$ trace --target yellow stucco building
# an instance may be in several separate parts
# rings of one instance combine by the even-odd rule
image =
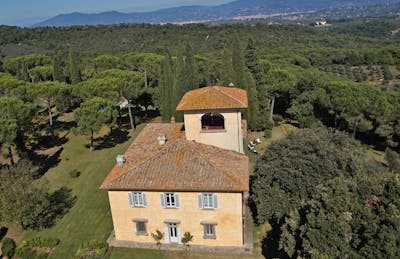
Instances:
[[[117,158],[118,162],[103,182],[100,188],[108,191],[111,212],[113,221],[115,240],[143,244],[155,244],[151,234],[159,230],[165,234],[161,242],[165,244],[180,244],[184,232],[190,232],[194,237],[191,245],[214,247],[244,247],[244,205],[249,186],[248,159],[243,153],[243,132],[241,110],[248,107],[246,90],[230,87],[210,86],[187,92],[178,105],[177,110],[184,112],[184,123],[150,123],[144,128],[123,156]]]

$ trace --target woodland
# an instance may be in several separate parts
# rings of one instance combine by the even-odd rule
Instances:
[[[272,228],[261,241],[265,257],[298,258],[394,258],[400,256],[400,177],[400,36],[392,31],[400,27],[399,19],[373,18],[340,23],[326,28],[316,28],[305,25],[282,25],[263,22],[224,24],[154,25],[140,24],[124,24],[104,26],[87,26],[23,28],[0,26],[0,139],[1,151],[0,192],[0,222],[19,224],[24,229],[49,229],[74,206],[76,199],[67,186],[52,190],[42,178],[49,168],[51,160],[38,157],[37,150],[44,146],[50,147],[58,145],[64,141],[60,133],[67,129],[76,135],[88,136],[86,147],[94,153],[101,149],[95,135],[105,127],[113,134],[126,130],[133,131],[140,125],[159,115],[164,122],[183,120],[183,114],[174,109],[186,91],[210,85],[232,85],[248,90],[249,107],[243,114],[250,132],[262,132],[266,138],[270,137],[272,128],[283,123],[293,124],[297,129],[285,138],[271,143],[257,159],[251,181],[251,205],[256,225],[270,224]],[[73,120],[66,124],[57,120],[66,114],[73,115]],[[386,154],[382,160],[368,155],[372,151]]]

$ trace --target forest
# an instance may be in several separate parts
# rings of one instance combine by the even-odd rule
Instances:
[[[106,126],[110,133],[136,129],[137,125],[157,116],[168,123],[173,115],[177,121],[183,121],[183,115],[175,110],[176,105],[186,91],[210,85],[233,85],[248,90],[249,108],[244,113],[250,132],[261,132],[268,138],[273,127],[287,122],[299,129],[286,138],[272,143],[258,159],[252,176],[251,195],[254,217],[258,225],[269,223],[273,228],[263,241],[267,248],[265,256],[318,258],[345,257],[359,257],[376,258],[400,256],[399,220],[400,166],[400,60],[399,35],[391,32],[400,27],[399,20],[386,18],[344,23],[326,28],[315,28],[303,25],[281,25],[262,22],[244,24],[128,25],[23,28],[0,26],[0,134],[1,156],[0,189],[3,194],[0,200],[0,222],[15,222],[25,229],[39,229],[51,227],[74,206],[76,199],[67,186],[50,191],[46,180],[34,185],[49,169],[48,160],[38,157],[37,150],[44,146],[51,147],[59,145],[64,139],[60,134],[66,127],[75,134],[88,136],[87,148],[93,152],[100,149],[95,136]],[[367,156],[367,149],[385,153],[385,159],[379,162]],[[66,114],[72,114],[73,120],[67,125],[57,120]],[[8,188],[13,182],[16,188]]]

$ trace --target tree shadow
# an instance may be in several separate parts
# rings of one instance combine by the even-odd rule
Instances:
[[[130,138],[129,133],[128,131],[119,129],[117,129],[110,132],[107,136],[101,137],[96,139],[97,145],[95,146],[95,150],[100,150],[114,147],[118,144],[124,143],[125,142]]]
[[[0,241],[5,237],[8,231],[8,228],[3,226],[1,227],[0,228]]]
[[[49,169],[54,167],[57,166],[60,161],[61,161],[60,156],[64,149],[65,148],[61,147],[55,153],[51,155],[37,154],[33,152],[30,153],[29,158],[30,161],[33,161],[34,165],[38,166],[39,167],[38,171],[39,177],[44,175]]]
[[[271,231],[268,232],[265,238],[261,241],[262,253],[263,256],[268,259],[273,258],[289,259],[290,257],[287,256],[287,254],[282,252],[279,248],[279,243],[280,237],[282,233],[281,230],[282,222],[280,222],[276,219],[272,219],[270,222],[271,227],[272,227]]]
[[[58,219],[62,218],[74,205],[76,203],[77,197],[72,194],[72,190],[65,187],[63,187],[48,195],[49,205],[45,212],[43,216],[43,223],[40,227],[48,228],[54,226]]]
[[[68,133],[60,137],[58,136],[45,135],[38,138],[38,143],[31,149],[36,150],[43,150],[52,148],[58,146],[60,146],[68,142],[68,136],[67,138]]]

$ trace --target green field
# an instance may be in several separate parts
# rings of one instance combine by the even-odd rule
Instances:
[[[52,228],[39,231],[30,231],[26,233],[25,239],[38,236],[58,238],[62,241],[57,247],[51,257],[54,258],[69,258],[74,255],[81,243],[91,240],[106,240],[112,229],[112,224],[107,195],[106,191],[98,190],[99,186],[107,174],[115,164],[115,158],[117,154],[123,153],[132,142],[134,138],[143,127],[141,124],[129,140],[112,148],[108,148],[91,152],[85,146],[88,140],[83,136],[74,136],[71,132],[68,136],[69,140],[63,147],[64,149],[60,157],[61,161],[57,166],[49,170],[44,177],[49,181],[52,189],[54,189],[64,186],[72,189],[73,193],[77,198],[76,203],[70,211]],[[73,169],[78,169],[81,173],[80,178],[73,178],[67,173]]]

